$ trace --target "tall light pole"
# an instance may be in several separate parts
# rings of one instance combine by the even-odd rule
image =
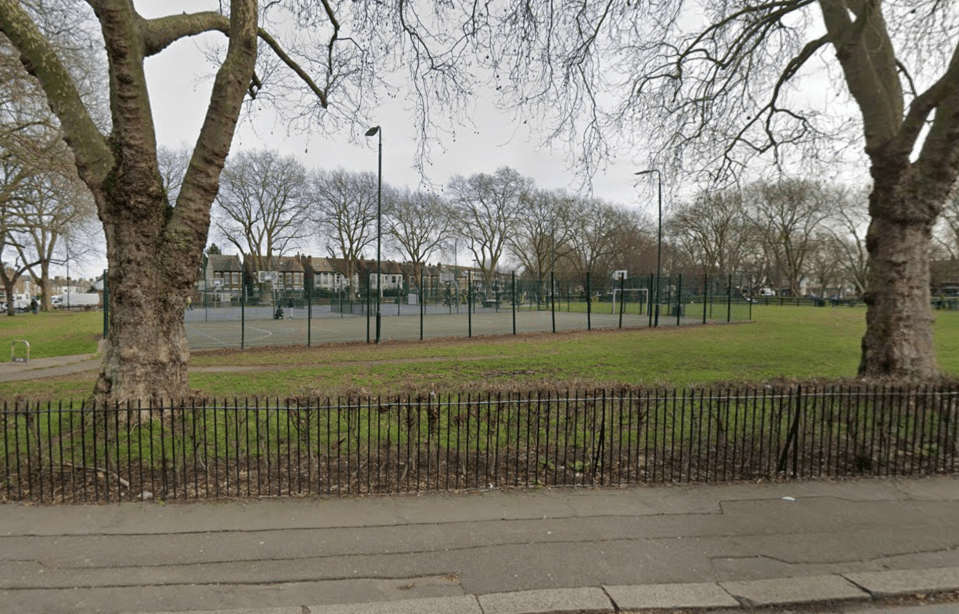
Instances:
[[[375,325],[375,343],[379,345],[381,337],[381,323],[380,300],[381,276],[381,225],[382,209],[381,205],[382,185],[382,131],[380,126],[374,126],[365,133],[365,137],[371,137],[379,134],[378,145],[378,182],[377,205],[377,224],[376,277],[376,302]]]
[[[659,291],[661,283],[661,266],[662,244],[662,177],[659,169],[649,169],[636,172],[635,175],[645,175],[655,173],[658,181],[658,222],[657,245],[657,256],[656,287],[654,297],[655,304],[654,311],[654,326],[658,327],[659,311]]]

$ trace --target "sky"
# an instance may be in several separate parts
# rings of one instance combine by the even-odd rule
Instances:
[[[435,185],[445,185],[452,176],[494,171],[505,165],[534,180],[539,188],[575,190],[583,181],[568,170],[564,151],[543,148],[535,135],[519,130],[508,115],[498,112],[491,103],[479,99],[472,121],[476,125],[458,131],[456,141],[449,140],[433,148],[432,161],[426,180]],[[207,38],[200,37],[175,43],[158,55],[147,60],[146,68],[156,125],[158,144],[166,147],[193,146],[208,102],[214,67],[205,61],[200,48],[209,42],[222,40],[222,35],[212,34]],[[376,137],[352,142],[347,128],[334,135],[293,133],[284,121],[266,111],[241,122],[234,140],[233,150],[270,149],[295,155],[306,168],[343,168],[353,171],[377,171]],[[369,116],[382,128],[383,148],[383,182],[397,187],[417,188],[424,180],[414,166],[415,138],[412,113],[404,96],[384,97],[378,106],[369,110]],[[633,174],[639,167],[629,162],[627,154],[596,175],[592,183],[593,195],[608,201],[644,211],[655,217],[655,190],[651,181],[637,181]],[[181,9],[195,11],[206,2],[173,2],[139,1],[136,6],[146,16],[176,13]]]
[[[459,131],[456,142],[446,142],[447,153],[434,148],[433,166],[428,170],[430,181],[445,184],[451,175],[492,171],[505,164],[532,178],[542,188],[572,188],[579,183],[567,170],[563,152],[541,149],[535,137],[516,131],[511,119],[481,100],[473,120],[477,127]],[[204,38],[176,42],[159,55],[147,60],[147,73],[160,145],[174,146],[195,141],[209,97],[211,68],[200,51]],[[256,126],[247,121],[242,124],[234,141],[235,149],[270,148],[295,154],[306,167],[344,167],[351,170],[376,170],[375,138],[368,143],[351,143],[346,129],[330,138],[322,135],[289,134],[285,124],[265,113],[257,117]],[[385,97],[377,107],[368,112],[383,129],[384,145],[384,180],[393,185],[416,187],[421,178],[412,165],[415,146],[411,112],[404,108],[408,104],[401,95],[394,98]],[[636,203],[632,166],[627,162],[612,165],[594,182],[594,194],[624,204]],[[159,4],[159,14],[176,13],[178,2],[138,2],[145,16],[153,14],[147,9]],[[222,39],[222,35],[214,34],[208,40]],[[197,2],[185,4],[197,11]]]
[[[431,163],[424,178],[414,166],[416,138],[409,102],[401,95],[383,98],[367,112],[382,129],[383,149],[383,182],[395,187],[444,186],[452,176],[492,172],[505,165],[534,180],[538,188],[577,190],[583,180],[568,169],[565,154],[560,145],[545,149],[529,127],[517,127],[510,116],[497,110],[491,102],[478,99],[471,125],[457,131],[455,143],[451,138],[432,147]],[[175,149],[194,145],[208,105],[215,66],[206,59],[203,51],[226,40],[219,32],[178,41],[145,62],[158,146]],[[332,169],[340,166],[348,170],[377,172],[377,138],[363,139],[365,127],[355,127],[352,141],[348,125],[335,134],[294,132],[283,118],[266,110],[242,118],[230,151],[270,149],[295,156],[307,169]],[[593,177],[592,192],[595,197],[645,213],[650,220],[656,217],[655,181],[632,176],[640,167],[629,162],[630,155],[622,155]],[[217,3],[204,0],[189,2],[178,0],[136,0],[135,6],[147,18],[184,12],[216,9]],[[105,256],[73,263],[73,275],[96,276],[106,267]],[[303,245],[303,251],[316,254],[323,252],[319,245]],[[454,254],[441,254],[442,260],[452,262]],[[460,249],[459,262],[471,257]],[[229,252],[233,247],[220,245]]]
[[[545,149],[534,132],[526,126],[519,130],[510,116],[495,109],[492,103],[480,98],[471,117],[473,125],[458,131],[456,142],[447,141],[433,148],[432,162],[426,180],[441,187],[453,176],[489,172],[506,165],[533,179],[539,188],[576,190],[583,180],[569,170],[562,143]],[[176,42],[156,56],[146,59],[146,70],[159,146],[174,148],[194,145],[209,99],[214,67],[205,59],[203,49],[211,43],[225,40],[219,33],[214,33]],[[312,135],[290,131],[288,123],[266,110],[242,120],[233,143],[233,150],[271,149],[295,155],[305,167],[313,169],[342,167],[352,171],[377,171],[376,138],[351,140],[348,126],[331,135],[318,131]],[[383,98],[368,113],[383,130],[383,182],[394,186],[417,188],[424,180],[413,165],[416,146],[412,114],[403,95]],[[592,179],[592,195],[646,214],[648,219],[656,220],[656,176],[634,177],[634,173],[642,168],[645,152],[620,152]],[[136,0],[137,8],[145,18],[217,7],[217,1]],[[668,185],[664,192],[665,210],[670,210],[670,199],[684,191]],[[102,261],[79,267],[96,273],[103,269]],[[306,251],[318,252],[319,246],[306,246]],[[366,127],[360,127],[352,132],[360,136]],[[451,253],[443,258],[452,260]]]

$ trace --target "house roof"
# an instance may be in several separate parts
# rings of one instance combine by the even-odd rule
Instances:
[[[310,266],[314,272],[338,272],[336,268],[329,258],[315,258],[310,261]]]
[[[242,265],[238,255],[212,254],[208,256],[208,266],[212,271],[242,272]]]

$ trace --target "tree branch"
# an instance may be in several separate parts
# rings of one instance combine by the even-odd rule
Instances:
[[[144,57],[155,55],[177,40],[213,31],[220,32],[228,36],[230,31],[230,18],[215,12],[196,13],[167,16],[150,20],[141,19],[139,25],[143,42]],[[257,28],[257,36],[267,44],[280,60],[292,70],[320,100],[321,106],[326,108],[328,95],[326,90],[320,88],[313,80],[284,50],[277,40],[268,32],[262,28]],[[330,12],[331,22],[334,26],[334,34],[329,43],[328,69],[332,75],[332,49],[339,26]],[[251,81],[251,96],[261,86],[255,76]]]
[[[936,109],[936,119],[935,124],[939,124],[940,130],[950,111],[950,107],[955,107],[959,80],[959,45],[957,45],[948,68],[939,80],[938,80],[924,92],[913,100],[903,123],[900,139],[904,147],[908,145],[910,152],[918,138],[931,112]],[[927,143],[923,145],[923,152],[926,152]],[[951,104],[946,101],[952,99]]]
[[[948,69],[941,79],[929,91],[936,90],[937,101],[935,118],[924,143],[917,162],[922,174],[933,178],[939,185],[939,189],[952,187],[959,168],[959,45],[957,45]],[[945,198],[940,198],[940,211]],[[934,199],[937,195],[930,195],[930,201]]]
[[[59,119],[64,133],[64,139],[74,152],[77,166],[80,175],[88,185],[94,185],[102,181],[114,164],[114,158],[103,137],[97,129],[76,88],[69,72],[59,59],[54,49],[16,0],[0,0],[0,29],[17,49],[21,55],[21,60],[27,72],[37,78],[43,88],[53,112]]]
[[[143,55],[137,23],[139,19],[130,0],[100,0],[96,9],[109,61],[111,94],[110,98],[113,121],[113,133],[124,156],[140,160],[153,160],[152,168],[156,168],[156,148],[155,129],[143,65]],[[148,171],[137,165],[129,165],[124,168],[126,172],[141,174]],[[131,175],[129,181],[142,181],[144,186],[153,180],[149,177],[135,177]]]
[[[210,207],[219,189],[219,178],[231,145],[245,94],[253,72],[256,59],[257,6],[255,0],[232,0],[228,48],[226,56],[215,78],[209,106],[178,196],[173,218],[169,230],[169,240],[177,245],[186,240],[188,245],[204,244],[209,229]],[[190,237],[177,236],[182,233]]]
[[[851,94],[856,101],[862,114],[867,153],[885,146],[898,134],[903,118],[903,95],[892,42],[881,14],[877,0],[821,0],[820,4],[829,37],[837,52],[837,58],[841,65]],[[855,22],[849,15],[850,10],[855,14]]]

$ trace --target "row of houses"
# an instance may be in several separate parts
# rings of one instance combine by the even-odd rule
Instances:
[[[67,278],[56,276],[48,281],[48,290],[52,297],[67,294],[80,294],[98,291],[102,291],[102,283],[99,279]],[[20,275],[14,283],[13,288],[13,295],[32,298],[41,296],[42,290],[41,285],[29,275]],[[6,302],[7,298],[5,289],[0,285],[0,302]],[[6,266],[6,273],[8,277],[13,277],[14,271]]]
[[[376,282],[376,261],[363,259],[357,261],[352,275],[348,275],[349,267],[346,259],[321,257],[317,258],[308,255],[278,256],[267,259],[260,271],[254,271],[251,262],[242,260],[239,255],[211,254],[206,257],[203,274],[196,287],[197,291],[213,294],[213,300],[226,301],[237,298],[246,282],[252,289],[270,281],[273,290],[295,295],[312,286],[313,292],[336,294],[353,292],[355,294],[366,288],[379,288],[383,296],[395,295],[400,290],[416,291],[420,286],[420,279],[427,294],[451,286],[456,289],[464,289],[470,276],[479,281],[482,272],[477,268],[438,264],[416,267],[412,264],[385,260],[380,262],[380,283]]]

